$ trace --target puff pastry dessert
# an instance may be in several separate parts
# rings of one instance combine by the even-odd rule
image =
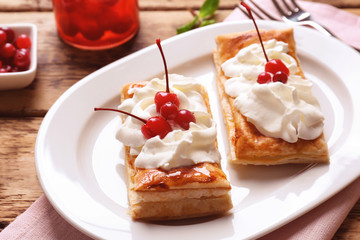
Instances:
[[[311,89],[312,85],[310,81],[305,79],[296,52],[295,41],[293,35],[293,29],[260,31],[266,52],[270,59],[277,58],[281,59],[290,70],[289,78],[286,84],[280,82],[264,84],[257,83],[256,77],[264,70],[265,60],[256,31],[249,31],[218,36],[216,38],[216,48],[213,55],[217,73],[217,87],[226,124],[230,148],[228,156],[230,162],[238,164],[271,165],[290,163],[309,163],[328,162],[329,160],[327,144],[323,132],[323,117],[317,100],[312,96]]]
[[[195,79],[173,74],[170,75],[171,91],[177,94],[180,102],[180,108],[186,108],[196,116],[196,123],[191,123],[188,130],[181,129],[172,123],[173,130],[162,139],[158,136],[148,139],[144,138],[140,130],[139,121],[127,116],[123,118],[123,123],[116,137],[125,145],[125,159],[127,174],[128,197],[131,217],[136,220],[158,220],[191,218],[212,215],[223,214],[233,207],[230,195],[230,184],[221,168],[220,155],[217,148],[216,137],[216,126],[211,117],[208,96],[203,86],[197,83]],[[144,118],[157,114],[154,104],[154,96],[156,92],[165,89],[165,79],[154,79],[148,82],[131,83],[124,86],[121,93],[122,103],[118,108]]]

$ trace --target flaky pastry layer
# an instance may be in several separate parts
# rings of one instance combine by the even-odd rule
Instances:
[[[251,30],[246,32],[216,36],[216,48],[213,55],[217,73],[217,87],[226,124],[229,141],[230,149],[228,156],[230,162],[238,164],[273,165],[292,163],[309,163],[328,162],[329,160],[327,144],[323,134],[313,140],[304,140],[300,139],[295,143],[290,143],[278,138],[268,137],[261,134],[254,125],[247,121],[245,117],[235,108],[234,103],[235,98],[228,96],[225,91],[225,83],[229,78],[225,76],[220,65],[227,60],[234,57],[240,49],[244,48],[254,43],[259,43],[258,37],[256,31]],[[293,29],[284,29],[282,30],[271,30],[267,31],[261,30],[261,36],[263,41],[274,39],[287,43],[289,47],[288,54],[294,58],[298,65],[298,70],[296,74],[304,77],[296,51],[295,41],[293,35]]]

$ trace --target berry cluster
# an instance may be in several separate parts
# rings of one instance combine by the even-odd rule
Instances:
[[[159,39],[157,39],[156,43],[161,53],[164,64],[166,80],[166,91],[160,91],[155,94],[154,100],[156,107],[157,112],[160,113],[160,116],[151,117],[147,120],[141,118],[132,114],[119,110],[115,109],[103,108],[95,108],[94,111],[103,110],[114,111],[122,113],[130,116],[139,120],[143,122],[144,124],[141,129],[142,134],[148,139],[153,137],[158,136],[162,139],[170,132],[173,130],[169,122],[172,121],[178,125],[183,129],[188,130],[190,126],[190,122],[197,122],[193,113],[185,109],[179,109],[180,102],[176,94],[170,92],[169,83],[168,72],[166,62]]]
[[[174,93],[170,93],[169,86],[169,82],[167,68],[165,58],[160,43],[160,39],[156,39],[156,43],[161,53],[163,59],[165,71],[166,81],[166,92],[162,91],[157,92],[154,99],[156,106],[157,113],[158,111],[161,116],[168,120],[173,120],[181,127],[188,131],[190,122],[194,122],[196,121],[193,113],[185,109],[179,109],[180,103],[176,94]]]
[[[289,70],[285,65],[280,59],[273,59],[268,61],[265,65],[265,72],[262,73],[258,75],[257,81],[260,85],[261,84],[272,82],[281,82],[285,84],[287,81],[289,73]]]
[[[266,53],[257,25],[252,15],[251,9],[250,8],[247,4],[242,1],[241,0],[241,5],[246,9],[254,24],[256,29],[261,46],[267,63],[265,65],[265,72],[263,72],[258,75],[257,82],[260,84],[264,84],[272,82],[281,82],[285,84],[287,81],[289,74],[289,70],[283,62],[279,59],[275,59],[269,60]]]
[[[31,40],[29,36],[25,34],[20,34],[15,40],[15,34],[14,30],[8,27],[1,27],[0,30],[0,73],[16,72],[25,71],[29,69],[31,61],[30,54]]]

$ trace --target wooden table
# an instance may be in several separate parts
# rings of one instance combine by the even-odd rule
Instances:
[[[63,43],[57,36],[52,9],[51,0],[30,1],[26,0],[0,0],[0,24],[27,22],[36,24],[38,28],[38,69],[36,78],[30,86],[24,89],[0,92],[0,231],[4,228],[23,212],[43,193],[38,181],[34,164],[34,147],[38,129],[46,113],[59,96],[75,83],[92,72],[120,58],[154,43],[154,39],[158,38],[165,39],[175,35],[175,31],[178,26],[191,20],[191,16],[187,10],[188,6],[197,10],[204,0],[139,0],[140,9],[141,27],[139,32],[133,40],[122,46],[114,49],[96,52],[78,50]],[[336,234],[334,239],[357,239],[360,235],[360,201],[358,201]],[[328,3],[360,16],[360,0],[322,0],[318,2]],[[232,10],[237,0],[222,0],[216,15],[217,20],[222,21]]]

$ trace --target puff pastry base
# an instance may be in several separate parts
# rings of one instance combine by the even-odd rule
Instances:
[[[226,94],[224,85],[228,78],[224,74],[221,68],[221,64],[227,60],[235,56],[239,50],[252,44],[259,42],[256,31],[247,31],[247,32],[222,35],[216,37],[216,48],[213,55],[217,73],[217,87],[225,120],[228,134],[230,149],[228,158],[231,163],[240,164],[269,165],[274,165],[290,163],[311,163],[328,162],[329,158],[327,144],[323,134],[314,140],[299,140],[295,143],[289,143],[281,139],[270,137],[266,137],[259,132],[254,125],[247,121],[245,117],[235,108],[233,103],[235,99]],[[299,60],[296,55],[295,41],[293,35],[293,29],[284,29],[282,30],[271,30],[267,31],[261,30],[261,34],[263,41],[274,39],[288,43],[289,47],[289,53],[297,62],[299,67],[296,74],[304,77]]]
[[[165,171],[161,169],[142,169],[134,167],[135,156],[130,155],[130,148],[125,145],[125,161],[127,176],[127,180],[128,196],[130,208],[130,214],[134,220],[158,220],[179,219],[192,218],[212,215],[223,214],[232,208],[232,202],[230,196],[230,184],[222,170],[220,164],[204,163],[191,166],[175,168],[169,171]],[[136,83],[125,85],[122,90],[122,100],[133,97],[127,93],[129,88],[145,86],[146,83]],[[204,100],[208,107],[209,113],[208,97],[204,89]]]

